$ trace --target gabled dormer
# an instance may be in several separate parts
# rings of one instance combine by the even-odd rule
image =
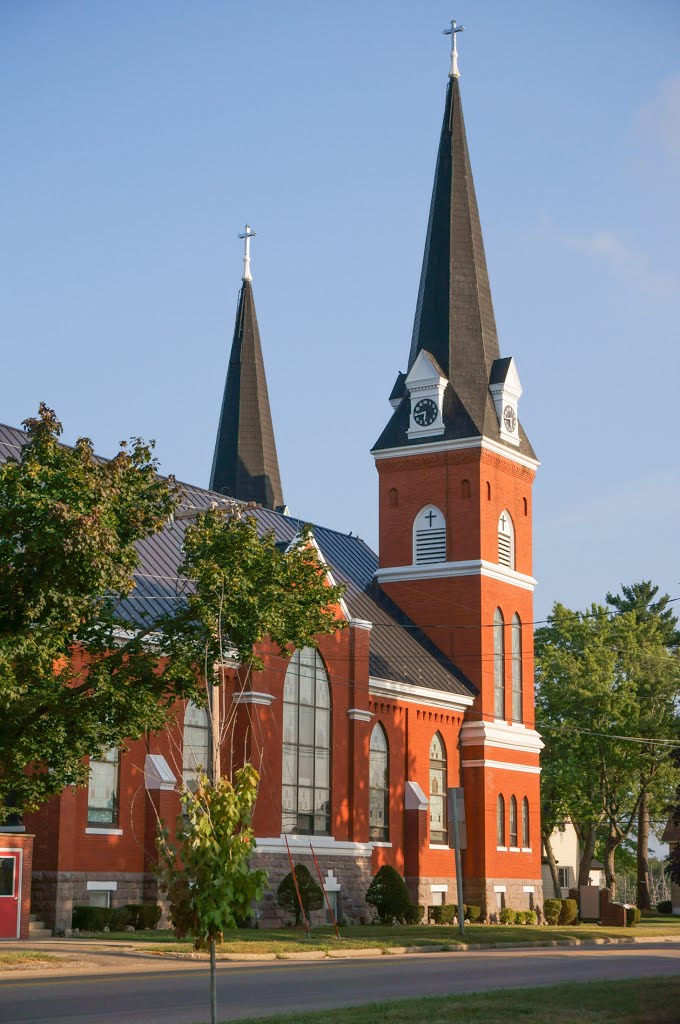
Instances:
[[[520,441],[518,411],[518,401],[522,394],[522,389],[517,370],[513,357],[508,357],[495,360],[492,366],[489,389],[493,399],[499,426],[501,440],[519,447]]]
[[[444,395],[447,383],[446,376],[436,360],[428,351],[421,348],[404,382],[405,389],[408,394],[410,405],[410,415],[407,433],[408,438],[442,435],[444,429],[443,411]]]

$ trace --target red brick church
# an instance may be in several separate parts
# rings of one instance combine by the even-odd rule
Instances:
[[[315,525],[312,533],[331,577],[347,587],[341,610],[350,626],[287,660],[267,650],[265,670],[244,681],[235,666],[221,696],[236,718],[222,764],[248,757],[261,771],[261,787],[255,813],[256,861],[267,868],[273,892],[289,867],[286,847],[316,875],[311,848],[318,860],[326,889],[341,918],[359,920],[370,917],[363,897],[373,874],[383,863],[396,866],[420,904],[457,903],[454,859],[447,828],[446,787],[463,786],[468,831],[463,860],[465,899],[491,918],[505,905],[524,910],[542,904],[539,781],[540,739],[534,727],[533,654],[532,485],[538,462],[517,415],[522,390],[514,360],[500,353],[463,117],[457,65],[451,61],[410,354],[390,393],[391,415],[372,449],[379,482],[379,556],[357,537]],[[74,904],[119,905],[157,897],[153,870],[156,815],[173,823],[180,809],[178,791],[208,758],[207,713],[191,705],[178,709],[176,728],[131,744],[93,765],[89,788],[68,789],[0,837],[0,848],[23,828],[34,835],[32,908],[51,929],[69,929]],[[223,496],[257,503],[257,521],[284,545],[294,540],[301,526],[284,504],[255,306],[246,237],[246,258],[209,489],[185,487],[186,508],[204,508]],[[140,546],[134,607],[140,613],[177,598],[184,522],[181,518]],[[17,429],[0,427],[0,453],[7,458],[26,437]],[[271,890],[258,910],[263,924],[275,921],[278,910]]]

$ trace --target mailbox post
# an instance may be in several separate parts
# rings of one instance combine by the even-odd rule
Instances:
[[[449,842],[454,848],[456,872],[458,908],[458,919],[461,938],[465,935],[464,922],[463,883],[461,850],[467,847],[464,796],[463,787],[449,787],[447,791]]]

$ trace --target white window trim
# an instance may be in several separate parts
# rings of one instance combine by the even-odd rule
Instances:
[[[508,851],[508,847],[499,845],[496,848],[498,853],[499,852],[506,852]]]
[[[391,842],[383,841],[379,841],[371,840],[371,846],[378,848],[392,848],[393,844]]]
[[[509,847],[509,852],[521,852],[521,848],[516,846],[513,846]]]
[[[449,888],[447,884],[435,884],[430,886],[430,891],[434,893],[434,892],[441,893],[447,893]]]
[[[508,888],[504,885],[496,885],[498,886],[494,886],[494,892],[498,894],[499,893],[506,893]]]
[[[118,885],[117,881],[95,881],[87,881],[87,891],[106,891],[113,892],[117,891]]]
[[[523,886],[523,893],[533,894],[535,891],[535,887],[532,885],[527,885]]]
[[[447,540],[447,525],[446,518],[443,513],[437,506],[432,503],[428,503],[418,512],[414,519],[412,529],[412,562],[413,566],[426,567],[436,565],[440,565],[446,563]],[[440,547],[436,550],[441,550],[443,557],[437,557],[429,559],[418,560],[418,533],[419,535],[418,525],[421,520],[428,511],[435,513],[440,516],[443,522],[443,527],[432,528],[440,535],[443,529],[443,545],[441,545],[441,536],[436,537]]]
[[[119,828],[107,828],[105,827],[101,828],[94,826],[88,826],[85,830],[85,834],[92,835],[124,835],[123,830]]]
[[[530,847],[521,847],[521,852],[526,853],[532,853],[532,848]]]
[[[434,850],[447,850],[453,849],[449,845],[445,844],[429,844],[429,849]]]

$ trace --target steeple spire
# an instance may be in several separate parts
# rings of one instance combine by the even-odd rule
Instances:
[[[245,242],[243,281],[239,295],[234,332],[210,480],[210,489],[241,500],[256,502],[272,510],[284,504],[261,345],[253,294],[250,266],[250,240],[255,234],[247,224],[244,232],[239,235]]]

